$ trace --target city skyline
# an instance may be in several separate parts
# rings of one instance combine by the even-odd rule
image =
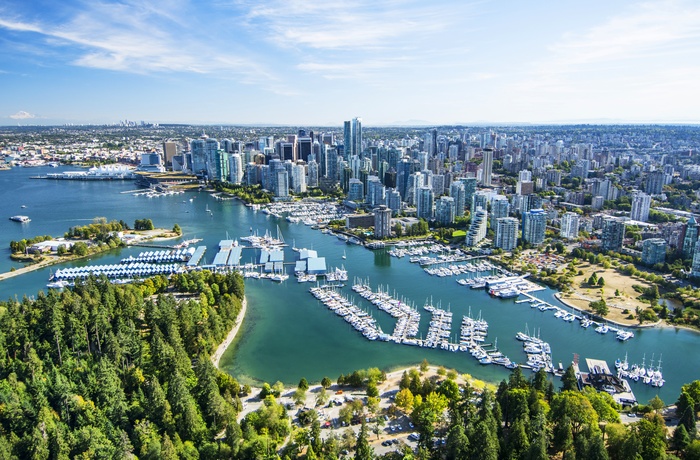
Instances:
[[[305,0],[256,2],[243,0],[202,4],[181,0],[161,2],[25,2],[10,0],[0,7],[0,83],[4,89],[0,109],[0,125],[114,123],[124,119],[154,123],[261,124],[336,126],[358,115],[367,126],[526,123],[700,123],[700,89],[693,83],[700,66],[694,58],[700,51],[700,5],[690,1],[632,1],[562,5],[538,1],[504,6],[489,2],[442,1],[429,5],[410,0],[375,3],[362,0],[317,4]]]

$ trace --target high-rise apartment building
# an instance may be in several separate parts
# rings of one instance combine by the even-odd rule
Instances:
[[[653,171],[646,176],[646,180],[645,189],[646,193],[650,195],[657,195],[662,193],[664,182],[665,184],[665,175],[663,171]]]
[[[538,245],[543,243],[545,235],[547,215],[543,209],[533,209],[526,212],[523,215],[522,238],[524,242],[534,245]]]
[[[382,205],[374,210],[375,223],[374,221],[374,236],[379,239],[391,237],[391,220],[392,210],[386,206]]]
[[[241,155],[236,153],[229,156],[230,165],[229,172],[229,181],[233,184],[241,184],[243,179],[243,171],[244,173],[243,164],[243,159]]]
[[[567,212],[561,217],[560,232],[560,238],[574,239],[578,237],[579,227],[579,215],[573,212]]]
[[[497,226],[497,220],[504,217],[508,217],[510,212],[510,204],[508,200],[505,195],[497,195],[492,198],[491,202],[490,223],[490,228],[495,230]]]
[[[665,260],[666,252],[668,245],[666,241],[662,238],[650,238],[643,241],[642,262],[648,266],[652,266],[658,263],[663,263]]]
[[[602,242],[601,247],[603,251],[609,251],[620,252],[622,248],[625,232],[625,224],[624,222],[614,218],[607,218],[603,221]]]
[[[698,224],[692,215],[688,220],[686,224],[685,233],[682,249],[684,258],[692,258],[695,250],[696,245],[698,241],[699,228]]]
[[[639,192],[633,196],[630,217],[633,220],[644,222],[648,220],[649,211],[651,203],[651,197],[645,193]]]
[[[435,213],[437,222],[442,225],[448,225],[454,222],[455,218],[455,201],[453,197],[441,196],[436,203],[436,209]]]
[[[427,221],[432,220],[433,216],[434,197],[433,188],[424,186],[419,188],[418,187],[416,204],[417,206],[417,217],[424,219]]]
[[[483,150],[482,175],[482,182],[484,186],[490,187],[492,184],[492,178],[493,156],[493,150],[488,148]]]
[[[471,220],[470,227],[465,239],[465,245],[468,247],[472,247],[476,245],[486,237],[488,225],[488,212],[481,207],[477,207],[474,212]]]
[[[450,186],[450,196],[454,199],[455,203],[455,216],[458,217],[464,216],[465,200],[466,195],[465,188],[465,184],[460,181],[454,181]]]
[[[509,251],[513,249],[517,246],[517,240],[519,224],[518,219],[511,217],[502,217],[497,220],[494,246],[502,249],[506,251]]]

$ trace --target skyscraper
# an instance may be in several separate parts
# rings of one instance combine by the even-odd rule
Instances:
[[[651,202],[651,197],[644,193],[640,192],[633,195],[630,217],[633,220],[644,222],[648,220],[649,211]]]
[[[482,167],[483,165],[482,174],[482,182],[484,186],[490,187],[492,184],[492,177],[493,155],[493,149],[483,149],[483,160]]]
[[[543,209],[533,209],[523,214],[523,221],[522,238],[524,242],[536,245],[543,243],[545,237],[546,223],[546,214]]]
[[[653,171],[647,175],[646,179],[645,190],[647,194],[653,195],[657,195],[662,193],[663,187],[665,180],[665,175],[663,171]]]
[[[362,118],[356,117],[349,121],[344,121],[344,158],[348,159],[354,155],[361,156],[362,152]]]
[[[497,218],[495,241],[495,247],[500,248],[506,251],[509,251],[513,249],[517,246],[517,239],[519,223],[518,219],[511,217],[503,217],[498,219]]]

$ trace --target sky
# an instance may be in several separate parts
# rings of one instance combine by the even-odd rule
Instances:
[[[336,126],[353,117],[363,117],[363,126],[493,123],[700,123],[700,4],[698,0],[641,1],[445,0],[202,0],[60,0],[3,0],[0,4],[0,125],[102,124],[128,120],[155,123],[236,124],[282,124],[297,126]]]

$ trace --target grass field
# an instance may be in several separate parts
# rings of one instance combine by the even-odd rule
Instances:
[[[624,324],[639,324],[636,319],[628,319],[629,314],[634,314],[637,307],[644,309],[649,307],[649,303],[643,299],[637,299],[641,295],[631,287],[637,285],[647,288],[652,285],[647,281],[625,275],[619,272],[615,268],[605,269],[596,264],[582,263],[576,267],[584,273],[575,277],[572,286],[573,292],[562,294],[562,299],[580,309],[589,311],[589,302],[601,300],[601,287],[590,287],[585,283],[595,271],[598,278],[603,278],[605,283],[602,297],[606,302],[609,308],[609,312],[606,318]],[[614,296],[617,289],[619,296]],[[629,313],[622,313],[626,309]]]

